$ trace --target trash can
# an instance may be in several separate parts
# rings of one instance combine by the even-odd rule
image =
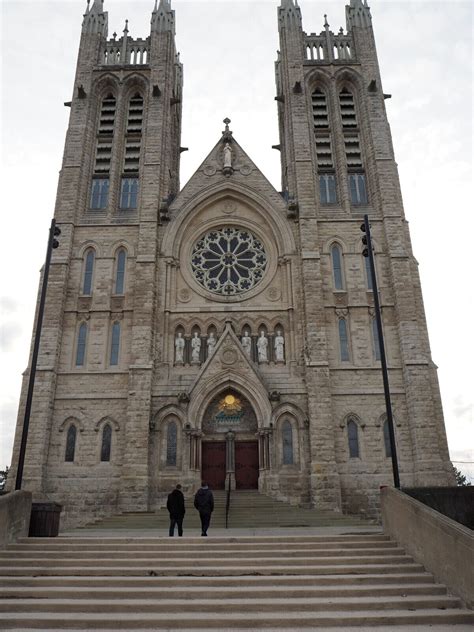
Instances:
[[[52,502],[45,503],[32,503],[29,531],[29,537],[58,537],[60,520],[60,516],[62,505]]]

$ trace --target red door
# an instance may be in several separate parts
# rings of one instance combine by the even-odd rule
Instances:
[[[259,462],[258,447],[258,442],[254,441],[243,441],[235,443],[235,476],[237,489],[258,489]]]
[[[226,465],[226,444],[223,440],[222,442],[202,442],[202,480],[208,483],[211,489],[225,489]]]

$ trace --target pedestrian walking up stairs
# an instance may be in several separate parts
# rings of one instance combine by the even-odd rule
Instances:
[[[24,538],[0,553],[0,630],[85,630],[92,632],[103,630],[262,630],[346,629],[354,627],[380,629],[397,625],[414,632],[427,629],[446,630],[473,630],[474,613],[463,608],[459,600],[447,594],[445,587],[435,584],[432,576],[382,533],[334,535],[305,535],[302,530],[291,535],[193,538],[141,537],[125,534],[121,537],[91,537],[62,536],[54,539]]]
[[[338,525],[343,526],[361,526],[369,524],[355,516],[347,516],[333,512],[293,506],[260,493],[256,490],[232,490],[228,524],[228,528],[252,528],[305,527],[318,527]],[[102,529],[155,529],[167,531],[169,524],[169,514],[165,507],[155,512],[132,512],[115,515],[90,525],[85,528]],[[226,492],[222,490],[213,491],[215,502],[215,509],[212,515],[211,528],[226,528]],[[186,513],[184,521],[184,533],[191,531],[200,533],[200,524],[198,512],[193,508],[193,498],[186,498]]]

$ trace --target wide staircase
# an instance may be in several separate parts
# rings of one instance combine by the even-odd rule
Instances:
[[[448,595],[445,587],[434,583],[434,578],[383,533],[332,535],[305,535],[303,529],[291,535],[168,538],[139,536],[136,532],[116,532],[116,537],[89,533],[89,537],[63,536],[52,539],[38,538],[22,539],[0,553],[0,630],[85,630],[92,632],[103,630],[282,630],[375,628],[380,629],[403,626],[405,630],[473,630],[474,613],[463,608],[458,598]]]
[[[347,516],[333,512],[293,506],[260,493],[256,490],[237,490],[231,492],[230,506],[227,518],[227,527],[250,529],[288,527],[361,526],[369,524],[356,516]],[[165,507],[155,512],[131,512],[118,514],[86,526],[85,529],[146,529],[167,530],[169,526],[169,514]],[[215,508],[212,516],[210,533],[213,529],[221,529],[226,528],[226,492],[222,490],[213,491],[215,502]],[[189,496],[186,500],[186,513],[184,521],[184,529],[185,533],[200,531],[199,515],[193,505],[193,498]]]

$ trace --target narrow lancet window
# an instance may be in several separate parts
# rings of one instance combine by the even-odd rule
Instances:
[[[90,249],[86,252],[84,263],[84,267],[83,286],[82,293],[87,296],[92,294],[92,287],[94,266],[95,258],[95,254],[94,250]]]
[[[86,323],[82,323],[79,328],[78,335],[76,353],[76,366],[84,366],[85,358],[86,347],[87,335],[87,327]]]
[[[120,322],[114,322],[112,328],[111,344],[110,355],[110,365],[115,366],[119,364],[120,339],[121,331],[121,326]]]
[[[285,420],[282,426],[282,433],[283,455],[283,465],[292,465],[294,462],[293,435],[292,425],[289,420]]]
[[[342,267],[342,257],[341,248],[337,245],[333,245],[331,248],[331,254],[333,270],[334,286],[336,290],[340,290],[344,289]]]
[[[347,329],[347,324],[346,319],[340,317],[338,324],[339,335],[340,351],[340,357],[341,361],[349,361],[349,349]]]
[[[385,455],[388,459],[392,457],[392,450],[391,446],[389,428],[388,421],[387,418],[384,422],[383,427],[384,443],[385,451]]]
[[[109,462],[111,458],[111,451],[112,429],[110,424],[106,424],[103,429],[102,435],[101,450],[101,462]]]
[[[166,459],[166,466],[177,466],[177,427],[175,422],[169,422],[167,429]]]
[[[74,424],[69,427],[67,434],[66,440],[65,461],[68,462],[74,462],[75,454],[76,441],[76,437],[77,433],[76,427]]]
[[[115,290],[115,294],[121,295],[124,294],[125,284],[125,272],[127,256],[126,251],[122,248],[117,252],[116,261],[116,267]]]
[[[347,422],[347,428],[349,451],[349,456],[352,458],[359,458],[359,450],[358,431],[358,427],[356,422],[352,419]]]

